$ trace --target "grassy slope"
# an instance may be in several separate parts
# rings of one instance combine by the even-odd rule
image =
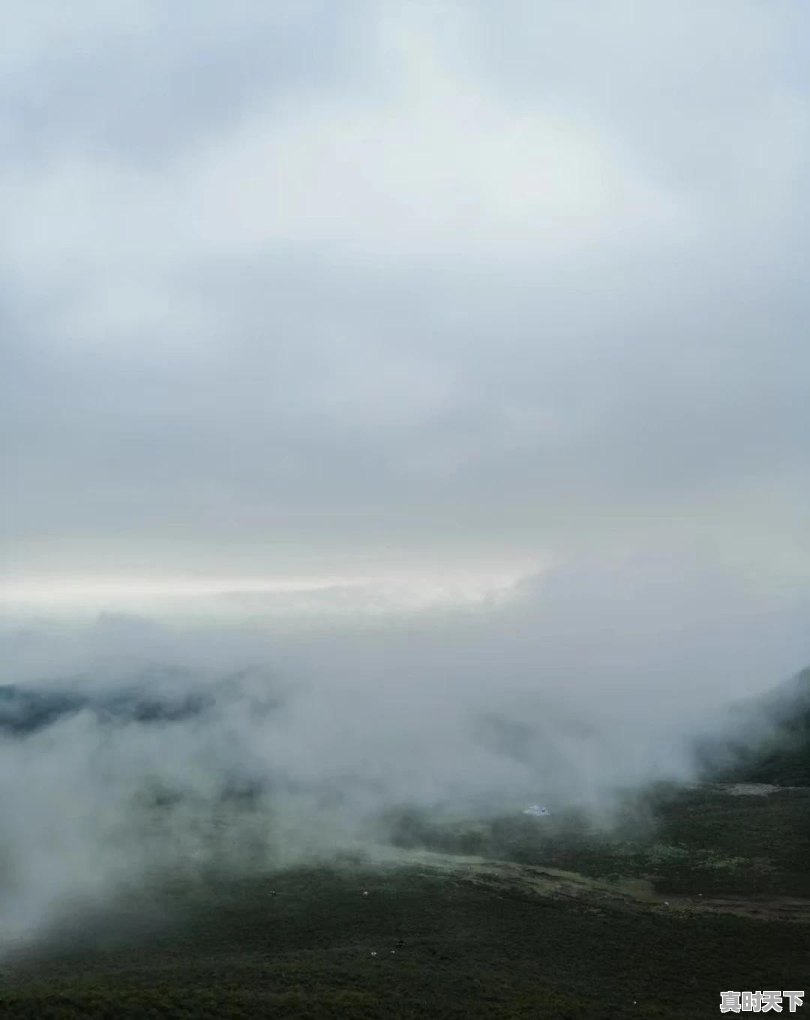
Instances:
[[[396,832],[399,843],[405,846],[422,846],[448,853],[469,853],[531,865],[538,864],[604,878],[649,877],[658,891],[712,894],[732,893],[810,896],[810,789],[786,790],[766,797],[732,796],[715,786],[696,789],[661,788],[628,804],[625,821],[609,829],[601,828],[574,814],[537,819],[517,817],[481,823],[434,826],[421,817],[407,816]]]
[[[0,994],[2,1016],[217,1017],[293,1016],[320,1017],[664,1017],[709,1016],[716,1011],[721,988],[793,987],[808,971],[810,927],[747,920],[731,916],[669,916],[616,905],[565,902],[411,871],[349,875],[320,870],[287,874],[273,880],[277,895],[270,896],[267,881],[217,892],[193,911],[186,930],[113,952],[88,951],[39,965]]]
[[[768,783],[783,786],[810,786],[810,668],[799,674],[767,695],[742,707],[740,721],[745,737],[736,742],[733,738],[725,747],[703,747],[707,774],[715,774],[730,781]]]
[[[722,988],[803,988],[810,964],[810,924],[760,920],[720,913],[677,911],[599,896],[564,897],[534,892],[529,885],[477,881],[459,869],[437,874],[423,867],[380,870],[309,870],[171,894],[170,908],[185,915],[181,925],[111,949],[108,933],[88,942],[86,925],[64,934],[61,946],[17,968],[0,987],[0,1014],[4,1017],[484,1017],[702,1017],[716,1014]],[[748,894],[810,891],[806,850],[808,799],[797,791],[767,797],[732,797],[709,790],[659,795],[653,804],[657,825],[601,842],[570,818],[548,828],[544,819],[495,822],[488,836],[512,860],[569,867],[596,875],[649,875],[661,889]],[[440,838],[452,842],[459,833],[445,832]]]
[[[607,832],[574,815],[443,825],[404,812],[395,828],[399,844],[515,862],[528,877],[532,867],[558,868],[612,881],[643,878],[655,894],[673,897],[673,909],[586,890],[566,896],[533,882],[497,881],[497,867],[484,881],[454,865],[441,872],[422,867],[370,871],[313,869],[165,894],[167,914],[184,920],[137,939],[75,919],[74,929],[37,957],[17,962],[0,981],[0,1016],[37,1018],[148,1017],[425,1017],[677,1018],[717,1016],[721,989],[804,988],[810,974],[810,922],[766,919],[781,898],[791,897],[795,918],[810,917],[810,674],[804,673],[760,706],[763,717],[776,722],[760,747],[733,746],[714,778],[809,787],[761,797],[734,797],[716,787],[685,790],[660,789],[630,805],[625,822]],[[745,900],[762,911],[762,920],[706,909],[712,897],[725,897],[723,911]]]

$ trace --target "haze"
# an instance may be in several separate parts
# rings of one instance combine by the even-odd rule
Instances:
[[[167,850],[133,852],[127,800],[150,777],[206,801],[233,772],[283,783],[274,807],[285,860],[355,840],[388,805],[555,798],[599,807],[618,785],[692,773],[689,739],[723,723],[725,706],[767,688],[810,662],[810,487],[807,314],[810,13],[798,2],[475,2],[206,2],[178,9],[135,0],[120,5],[43,3],[6,12],[0,90],[7,140],[0,172],[0,273],[4,498],[0,606],[7,681],[37,690],[202,689],[218,692],[205,722],[112,725],[85,708],[40,732],[1,737],[0,806],[9,820],[7,930],[38,930],[69,897],[105,892]],[[526,724],[530,749],[516,753],[485,727]],[[173,815],[174,848],[198,852],[189,815]],[[346,796],[324,822],[322,792],[337,785]],[[256,708],[279,696],[281,716]]]

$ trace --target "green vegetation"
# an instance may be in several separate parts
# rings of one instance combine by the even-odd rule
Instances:
[[[519,889],[490,887],[456,876],[430,876],[413,868],[387,872],[293,871],[270,880],[210,891],[206,901],[188,904],[184,927],[139,945],[52,952],[49,961],[30,961],[0,993],[0,1010],[4,1017],[237,1017],[276,1016],[325,1017],[665,1017],[706,1016],[715,1011],[721,988],[794,987],[804,974],[810,943],[810,928],[722,915],[669,916],[619,904],[540,897]]]
[[[164,879],[128,902],[111,903],[104,917],[70,917],[36,950],[6,961],[0,972],[0,1016],[11,1018],[290,1018],[517,1018],[670,1020],[717,1015],[721,990],[804,988],[810,951],[810,673],[741,712],[738,742],[703,749],[707,783],[688,788],[665,785],[628,795],[602,819],[569,809],[544,817],[443,819],[404,807],[385,819],[391,845],[338,865],[264,874],[257,863],[263,852],[242,819],[236,856],[229,849],[235,829],[226,804],[211,822],[212,851],[224,840],[218,876],[202,867]],[[165,795],[159,791],[146,803],[146,816],[159,833]]]
[[[401,866],[311,868],[249,879],[166,886],[155,901],[174,921],[150,931],[125,923],[112,939],[110,925],[76,917],[34,955],[10,963],[0,987],[0,1016],[12,1018],[242,1017],[373,1018],[381,1017],[648,1018],[703,1017],[716,1014],[721,989],[803,988],[810,945],[810,902],[796,899],[810,894],[810,791],[785,791],[766,796],[734,796],[717,788],[663,789],[628,802],[616,830],[596,830],[582,817],[522,818],[432,826],[412,813],[400,819]],[[780,902],[789,895],[795,913],[780,913]],[[416,844],[440,848],[446,856],[421,852]],[[449,856],[484,852],[484,860]],[[553,868],[580,873],[560,877]]]
[[[471,854],[529,865],[540,865],[609,879],[648,878],[656,891],[713,894],[731,893],[810,896],[810,789],[783,790],[767,796],[732,796],[721,785],[686,789],[665,786],[627,799],[613,825],[600,826],[583,814],[569,812],[542,819],[516,817],[476,823],[436,824],[417,812],[403,812],[394,825],[394,840],[401,846],[426,848],[444,853]]]
[[[739,719],[742,736],[720,746],[715,744],[701,748],[706,775],[734,782],[766,783],[781,786],[810,786],[810,668],[799,674],[764,697],[742,707]]]

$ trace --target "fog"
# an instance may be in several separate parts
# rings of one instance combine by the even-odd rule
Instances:
[[[778,683],[809,662],[810,535],[807,163],[810,152],[809,8],[780,0],[684,0],[678,4],[537,2],[199,0],[181,9],[142,0],[111,4],[21,4],[6,12],[0,55],[0,109],[9,139],[0,168],[0,553],[0,635],[5,686],[0,693],[0,939],[38,939],[78,907],[97,909],[174,871],[202,876],[327,859],[386,841],[386,813],[401,806],[465,814],[519,811],[527,802],[580,808],[609,826],[620,787],[696,776],[692,742],[743,725],[729,707]]]
[[[233,873],[335,859],[343,851],[369,850],[386,840],[385,813],[406,806],[462,817],[514,813],[537,800],[556,810],[578,807],[608,825],[619,790],[663,779],[695,778],[694,738],[729,736],[734,703],[771,687],[810,661],[806,603],[784,592],[763,596],[760,586],[695,549],[641,549],[632,556],[595,557],[565,564],[473,605],[371,614],[358,610],[290,617],[275,611],[217,625],[103,613],[95,622],[7,621],[1,638],[7,686],[0,701],[0,807],[4,821],[0,854],[0,925],[7,947],[46,934],[71,912],[109,907],[123,891],[146,888],[155,876],[175,872],[205,878],[213,869]]]

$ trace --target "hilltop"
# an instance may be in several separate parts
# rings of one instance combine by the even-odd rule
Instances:
[[[810,667],[764,695],[735,707],[732,712],[732,729],[737,731],[721,744],[702,743],[698,751],[706,778],[730,782],[771,784],[777,786],[810,786]]]

